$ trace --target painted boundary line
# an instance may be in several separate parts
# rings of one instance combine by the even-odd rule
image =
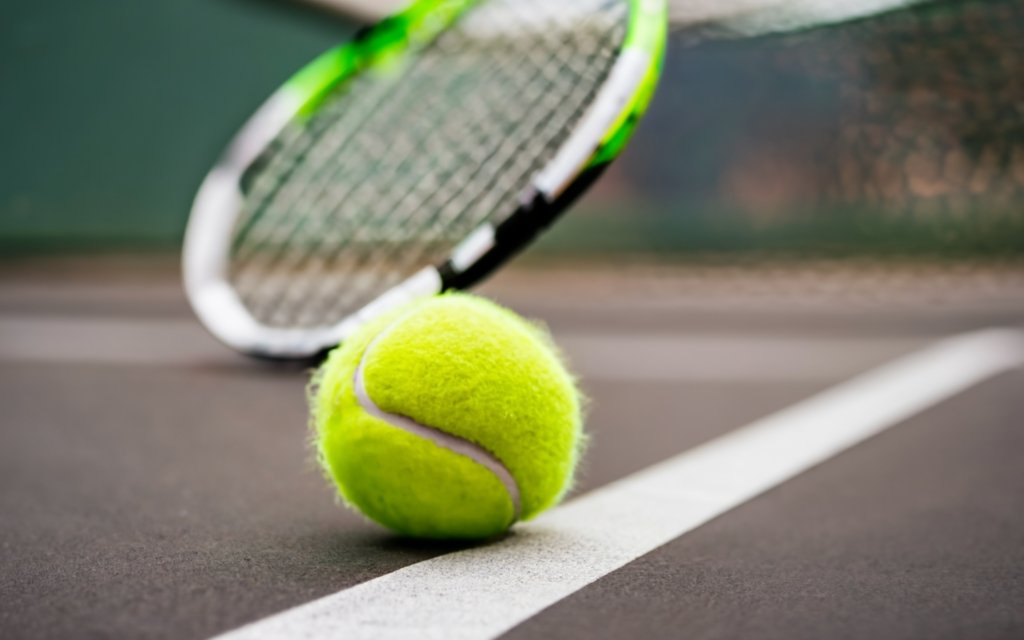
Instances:
[[[640,336],[617,333],[558,332],[556,340],[576,371],[589,381],[644,382],[761,382],[841,380],[889,357],[893,352],[905,353],[923,343],[918,338],[848,337],[827,336],[806,338],[752,334],[716,333]],[[218,363],[231,366],[243,366],[249,361],[220,344],[192,319],[117,318],[103,317],[66,318],[43,315],[0,315],[0,363],[116,365],[121,366],[190,366]],[[784,360],[785,369],[776,365]]]
[[[220,636],[220,640],[399,638],[477,639],[495,637],[612,571],[890,427],[993,376],[1024,365],[1024,333],[1008,330],[988,330],[953,338],[879,368],[796,405],[655,466],[576,499],[524,526],[504,541],[424,561]]]

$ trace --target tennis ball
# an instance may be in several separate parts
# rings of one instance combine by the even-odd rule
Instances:
[[[581,401],[573,379],[560,360],[546,332],[492,302],[468,295],[451,293],[418,301],[369,322],[330,355],[314,378],[311,395],[315,441],[319,459],[345,501],[376,522],[403,535],[439,539],[483,539],[502,533],[518,520],[528,520],[558,502],[569,489],[582,442]]]

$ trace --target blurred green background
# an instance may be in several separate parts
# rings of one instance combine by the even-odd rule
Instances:
[[[943,0],[923,7],[793,35],[717,41],[696,33],[675,32],[660,93],[626,156],[535,250],[543,254],[644,253],[678,256],[713,253],[870,254],[1021,257],[1024,253],[1024,8],[1023,0]],[[0,160],[0,253],[11,256],[43,252],[177,250],[196,186],[238,126],[275,87],[316,54],[351,35],[357,26],[315,10],[272,0],[56,0],[46,3],[6,1],[0,22],[1,138],[7,151]]]
[[[0,103],[0,137],[6,149],[0,160],[0,248],[5,252],[30,252],[39,250],[173,248],[180,242],[194,190],[235,130],[282,81],[317,54],[351,35],[356,27],[322,14],[271,1],[219,0],[59,0],[45,2],[5,1],[0,28],[3,99]]]

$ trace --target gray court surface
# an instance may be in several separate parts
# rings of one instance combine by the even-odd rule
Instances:
[[[202,638],[219,634],[461,548],[397,539],[336,504],[307,447],[306,368],[253,363],[220,347],[193,321],[169,260],[108,260],[7,263],[0,274],[0,638]],[[513,638],[729,637],[1024,638],[1024,371],[996,374],[580,588],[507,632]],[[583,496],[951,336],[993,327],[1024,328],[1024,271],[1020,266],[823,264],[731,266],[525,265],[503,272],[482,292],[549,325],[578,372],[589,398],[592,441],[574,496]],[[510,544],[530,530],[528,525],[493,545]]]

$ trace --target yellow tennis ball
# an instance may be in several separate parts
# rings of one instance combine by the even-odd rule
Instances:
[[[483,539],[502,533],[518,520],[528,520],[558,502],[569,489],[582,442],[581,400],[572,376],[567,372],[546,332],[492,302],[463,294],[449,294],[418,301],[374,320],[332,352],[314,380],[312,403],[318,456],[345,501],[381,525],[407,536],[443,539]]]

